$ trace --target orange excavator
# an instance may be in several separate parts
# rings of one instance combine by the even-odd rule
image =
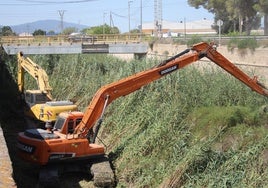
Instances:
[[[215,49],[212,44],[204,43],[199,43],[190,48],[162,62],[158,65],[148,70],[137,73],[128,77],[102,87],[98,90],[84,113],[80,112],[64,112],[59,114],[54,126],[47,130],[41,129],[29,129],[18,134],[18,142],[19,154],[24,160],[44,166],[52,165],[65,161],[71,161],[81,159],[86,159],[94,161],[91,167],[91,172],[96,186],[111,184],[113,183],[113,172],[107,168],[103,171],[98,171],[100,168],[93,166],[96,164],[102,164],[97,160],[105,158],[105,148],[101,145],[95,144],[95,140],[97,136],[106,108],[111,102],[120,97],[125,96],[158,79],[164,76],[182,68],[205,57],[212,61],[256,92],[267,97],[268,95],[268,89],[262,84],[260,84],[256,77],[251,78],[228,60]]]

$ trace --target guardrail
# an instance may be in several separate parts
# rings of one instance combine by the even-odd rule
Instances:
[[[134,43],[147,42],[152,40],[152,36],[149,34],[137,34],[105,34],[93,35],[79,36],[75,36],[75,40],[70,40],[70,35],[66,35],[44,36],[4,36],[0,37],[0,44],[9,45],[54,45],[52,44],[60,45],[66,43],[72,44],[87,43],[105,44],[118,43]],[[237,36],[234,38],[241,39],[254,38],[258,41],[262,43],[268,43],[268,36]],[[199,35],[204,40],[213,40],[217,42],[219,39],[217,35]],[[184,42],[189,40],[194,36],[190,35],[186,35],[188,36],[172,37],[171,38],[184,41]],[[221,36],[221,44],[227,44],[228,41],[234,37]],[[91,40],[88,39],[91,38]]]
[[[104,35],[100,34],[102,35],[89,35],[95,40],[84,40],[88,38],[76,36],[75,40],[70,40],[69,35],[65,35],[45,36],[2,36],[0,39],[0,43],[5,45],[12,44],[20,45],[35,44],[42,44],[46,43],[49,44],[58,43],[56,44],[65,43],[137,43],[142,41],[140,40],[150,37],[149,35],[133,34],[110,34]]]

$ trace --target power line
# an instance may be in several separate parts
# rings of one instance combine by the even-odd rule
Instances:
[[[125,18],[127,17],[125,16],[123,16],[116,13],[115,12],[111,12],[112,14],[118,17]]]
[[[45,5],[41,3],[27,4],[21,4],[15,3],[17,4],[9,3],[0,3],[1,6],[28,6],[41,5]]]
[[[84,3],[92,1],[98,1],[96,0],[80,0],[64,1],[42,1],[36,0],[38,1],[32,0],[16,0],[19,1],[30,3],[34,3],[49,4],[67,4],[80,3]],[[34,5],[36,4],[32,4],[30,5]]]

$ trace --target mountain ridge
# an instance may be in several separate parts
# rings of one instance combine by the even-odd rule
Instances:
[[[61,21],[48,19],[49,20],[40,20],[33,22],[25,23],[17,25],[14,25],[10,26],[13,32],[17,33],[15,34],[26,33],[32,33],[36,30],[40,29],[46,31],[46,32],[53,31],[56,33],[60,33],[61,31]],[[72,27],[77,28],[77,31],[79,31],[90,26],[68,22],[63,22],[63,29],[65,28]],[[0,27],[3,27],[2,24]]]

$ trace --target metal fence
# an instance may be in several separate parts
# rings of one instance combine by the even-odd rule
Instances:
[[[147,39],[151,36],[147,35],[143,34],[144,35],[138,34],[111,34],[107,35],[92,35],[89,37],[81,36],[77,36],[74,38],[70,38],[70,36],[68,35],[43,36],[4,36],[0,37],[0,43],[8,45],[9,44],[23,45],[32,44],[42,44],[46,43],[49,44],[58,43],[56,44],[63,43],[136,43],[140,42],[145,39]]]

